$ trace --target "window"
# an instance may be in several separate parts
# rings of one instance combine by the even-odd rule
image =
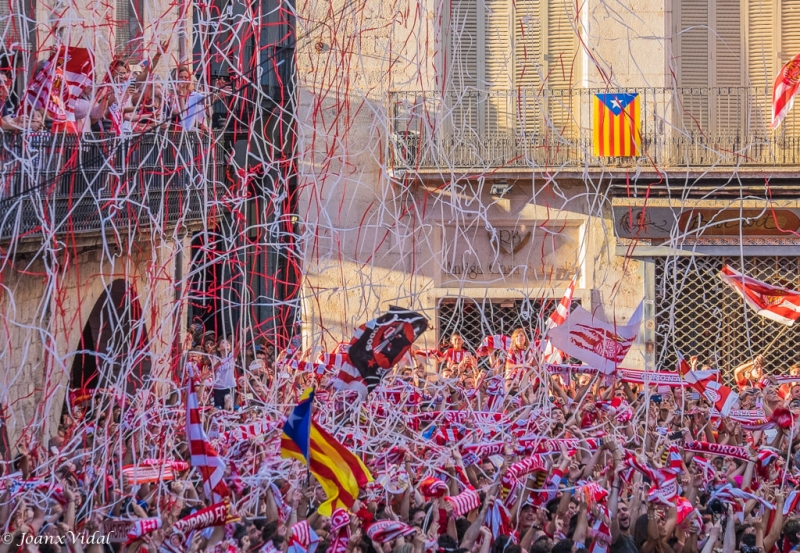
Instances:
[[[485,299],[481,300],[464,297],[458,298],[444,298],[439,301],[437,330],[439,342],[447,342],[453,333],[459,333],[465,341],[465,348],[474,351],[486,336],[501,334],[509,336],[516,328],[523,327],[530,341],[539,339],[548,318],[558,305],[560,298],[538,299],[527,300],[519,299]],[[572,309],[581,304],[573,299]]]
[[[780,67],[800,52],[800,0],[675,0],[673,18],[675,23],[673,44],[674,64],[678,86],[683,89],[681,110],[684,127],[690,131],[712,132],[717,135],[739,136],[745,133],[765,133],[771,116],[771,89],[773,80]]]
[[[455,98],[454,121],[455,128],[469,128],[477,134],[514,130],[529,132],[541,131],[547,123],[560,130],[573,124],[569,90],[579,80],[578,57],[578,22],[574,3],[569,0],[452,0],[450,14],[450,54],[448,62],[448,81],[451,94]],[[554,98],[550,90],[559,91]]]
[[[774,285],[797,288],[800,271],[800,257],[745,257],[743,268],[739,257],[686,257],[660,258],[655,259],[656,318],[658,346],[658,360],[660,370],[673,370],[677,365],[677,351],[686,358],[697,354],[701,363],[707,363],[723,370],[728,381],[732,380],[732,369],[762,353],[766,356],[768,372],[783,373],[794,363],[800,361],[800,335],[795,327],[788,327],[760,316],[744,304],[741,298],[717,277],[723,265],[728,264],[747,275]],[[765,350],[782,331],[769,350]]]
[[[143,54],[143,42],[142,38],[143,30],[143,0],[117,0],[116,17],[116,32],[115,37],[116,53],[118,57],[134,62],[138,62],[141,58]]]
[[[4,49],[9,50],[12,45],[20,42],[20,37],[24,37],[25,33],[20,31],[19,25],[22,20],[19,17],[15,18],[14,15],[19,15],[17,12],[17,3],[12,0],[2,0],[0,3],[0,35],[3,37],[0,43],[0,49]],[[24,4],[20,3],[20,7]]]

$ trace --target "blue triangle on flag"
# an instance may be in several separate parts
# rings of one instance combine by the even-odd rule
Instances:
[[[603,93],[601,94],[596,94],[596,97],[617,117],[638,95],[638,93]]]

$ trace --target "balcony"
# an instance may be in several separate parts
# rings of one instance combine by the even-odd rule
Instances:
[[[771,89],[732,88],[639,88],[622,90],[592,89],[553,90],[547,89],[527,89],[479,91],[473,90],[444,93],[403,91],[390,94],[392,133],[390,143],[390,164],[393,169],[439,174],[451,171],[482,171],[502,169],[567,170],[575,171],[620,169],[729,171],[733,168],[744,169],[796,170],[800,164],[800,114],[795,107],[776,132],[767,128],[771,115]],[[593,155],[592,101],[595,94],[611,92],[639,93],[641,148],[636,157],[598,157]]]
[[[0,139],[0,240],[5,241],[13,237],[152,228],[160,229],[197,220],[206,215],[211,202],[222,190],[227,162],[220,135],[200,135],[189,133],[153,133],[122,139],[93,140],[87,135],[2,133]]]

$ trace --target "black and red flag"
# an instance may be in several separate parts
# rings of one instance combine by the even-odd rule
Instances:
[[[382,378],[409,350],[414,341],[428,328],[428,320],[419,313],[391,305],[387,313],[362,325],[356,332],[350,343],[348,352],[349,362],[341,365],[335,384],[338,389],[349,389],[356,390],[364,397],[376,387]]]

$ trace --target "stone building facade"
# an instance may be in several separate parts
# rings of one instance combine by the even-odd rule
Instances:
[[[770,282],[798,284],[798,239],[792,181],[797,172],[797,114],[791,114],[778,131],[769,131],[771,80],[783,64],[800,51],[799,1],[631,0],[622,3],[521,0],[422,0],[406,2],[339,2],[326,12],[304,14],[309,30],[298,46],[302,212],[305,216],[305,275],[303,321],[308,346],[326,348],[349,335],[360,323],[393,304],[421,310],[434,323],[420,345],[433,348],[452,332],[461,332],[474,349],[480,336],[525,327],[534,338],[575,273],[579,274],[575,300],[611,320],[626,321],[639,302],[645,300],[645,318],[639,342],[625,361],[630,367],[673,368],[677,350],[726,368],[759,353],[776,332],[773,324],[748,317],[739,301],[720,286],[716,274],[725,262]],[[641,143],[637,155],[626,157],[596,155],[595,100],[598,94],[636,95]],[[769,355],[774,370],[785,369],[800,354],[788,332]]]

